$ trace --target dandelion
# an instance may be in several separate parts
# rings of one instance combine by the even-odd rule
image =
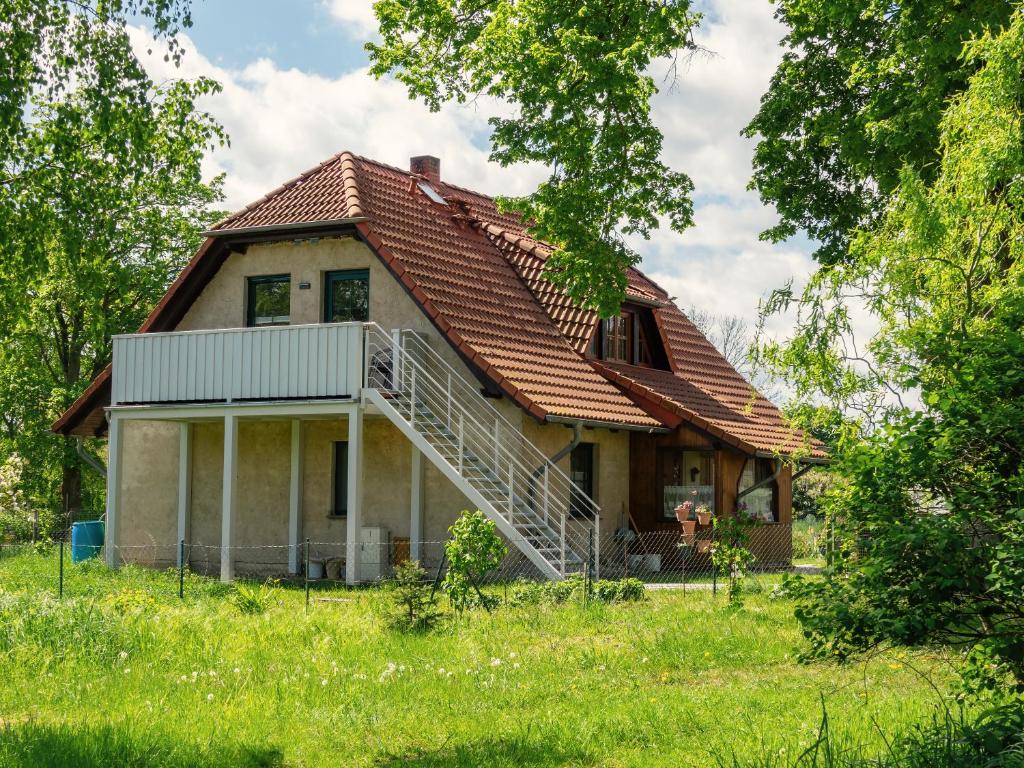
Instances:
[[[321,685],[323,686],[327,686],[328,682],[327,678],[322,678],[321,681]]]
[[[496,667],[500,666],[502,662],[500,658],[495,657],[491,659],[490,666],[492,667]]]
[[[215,671],[212,670],[208,672],[208,675],[213,678],[217,678],[215,677],[217,676]]]
[[[131,669],[129,668],[124,668],[124,674],[128,675],[131,671]]]
[[[513,668],[515,669],[519,669],[520,668],[520,664],[517,662],[513,664]]]
[[[509,658],[512,659],[516,658],[517,654],[515,653],[517,652],[511,651],[508,655]]]
[[[234,674],[238,675],[239,673],[240,675],[240,669],[237,667],[236,666],[233,670]]]
[[[212,702],[214,699],[214,694],[211,692],[212,693],[208,693],[206,698],[208,702]]]
[[[437,671],[442,676],[446,674],[446,672],[445,668],[441,667],[439,667]]]

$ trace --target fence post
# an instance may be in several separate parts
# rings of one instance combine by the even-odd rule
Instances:
[[[59,552],[59,592],[58,597],[62,600],[63,594],[64,572],[64,537],[62,536],[60,541]]]
[[[310,539],[306,538],[305,543],[304,566],[304,576],[305,604],[307,610],[308,610],[310,599],[310,588],[309,571]]]
[[[717,568],[714,560],[712,557],[712,571],[713,583],[712,585],[713,589],[713,595],[717,595]],[[712,547],[714,547],[714,533],[712,533]]]
[[[594,533],[592,527],[589,531],[588,546],[588,553],[585,571],[585,604],[588,605],[590,601],[592,584],[591,579],[594,549]]]
[[[183,599],[184,595],[184,579],[185,557],[185,542],[183,538],[179,542],[179,576],[178,593],[179,599]]]

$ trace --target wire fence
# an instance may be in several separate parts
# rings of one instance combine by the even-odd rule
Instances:
[[[115,547],[115,561],[142,567],[133,569],[129,587],[165,597],[172,589],[178,597],[215,592],[217,581],[224,575],[244,581],[274,582],[310,593],[349,586],[346,542],[306,540],[293,544],[220,545],[195,542],[125,544]],[[687,533],[680,529],[638,533],[630,529],[619,530],[590,545],[589,554],[573,571],[586,579],[638,579],[648,584],[715,591],[727,575],[717,571],[711,554],[719,541],[712,527]],[[747,576],[754,588],[767,587],[796,567],[814,571],[827,561],[830,536],[820,523],[760,525],[751,529],[747,546],[754,557]],[[95,573],[105,571],[102,548],[79,550],[73,559],[68,543],[61,541],[48,544],[0,544],[0,559],[56,549],[58,557],[37,558],[15,586],[43,588],[57,595],[89,593],[95,586]],[[388,582],[398,564],[415,559],[427,573],[427,579],[438,585],[448,570],[444,540],[414,542],[402,537],[388,537],[378,541],[361,541],[356,552],[360,587]],[[480,582],[480,586],[506,585],[526,581],[541,581],[550,577],[513,542],[507,542],[508,553],[499,566]],[[81,555],[93,555],[83,561]]]

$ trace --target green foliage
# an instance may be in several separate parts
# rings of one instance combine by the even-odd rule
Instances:
[[[471,512],[464,510],[449,530],[451,538],[444,544],[448,567],[442,586],[448,594],[453,608],[459,611],[479,605],[488,609],[491,605],[478,589],[486,576],[500,565],[507,552],[507,548],[499,537],[495,523],[491,521],[480,511]]]
[[[574,574],[560,581],[520,582],[513,587],[509,601],[514,605],[536,605],[545,604],[556,605],[568,602],[585,603],[586,581],[582,574]],[[608,603],[640,602],[646,599],[646,588],[643,582],[635,578],[626,578],[619,580],[598,580],[591,583],[591,598],[599,602]]]
[[[792,499],[793,517],[797,520],[824,518],[825,513],[823,501],[824,497],[837,481],[836,475],[828,469],[813,468],[793,481],[792,492]]]
[[[515,115],[491,118],[492,159],[504,165],[537,161],[553,171],[533,194],[499,201],[505,209],[520,214],[536,236],[558,247],[547,263],[548,275],[576,301],[599,309],[607,317],[619,312],[625,289],[625,269],[639,260],[622,236],[636,233],[646,238],[662,216],[679,232],[692,224],[691,180],[661,162],[663,135],[651,119],[651,100],[658,90],[649,70],[657,59],[671,60],[672,74],[681,51],[693,49],[691,33],[698,20],[688,0],[620,0],[610,3],[582,3],[563,0],[499,0],[482,4],[473,0],[378,0],[373,7],[380,23],[381,42],[368,44],[373,75],[393,75],[434,110],[447,101],[465,102],[482,95],[509,102]]]
[[[734,757],[730,760],[718,759],[719,768],[861,768],[959,768],[982,766],[989,768],[1021,768],[1024,764],[1024,703],[1016,701],[994,707],[977,715],[969,715],[963,711],[952,712],[947,709],[932,717],[929,723],[890,738],[885,753],[878,758],[834,728],[828,715],[824,714],[813,743],[799,751],[772,753],[766,752],[754,759]]]
[[[234,585],[234,593],[231,598],[232,602],[241,613],[249,615],[259,615],[264,613],[276,602],[276,582],[265,582],[250,584],[239,581]]]
[[[432,629],[441,615],[436,609],[428,574],[420,565],[418,561],[406,561],[396,566],[391,580],[394,609],[390,617],[390,623],[392,627],[404,632],[422,632]]]
[[[906,166],[928,181],[934,178],[940,149],[940,119],[948,99],[962,92],[978,66],[978,60],[961,56],[964,42],[990,28],[995,29],[1009,22],[1017,5],[1010,0],[970,0],[954,3],[947,0],[779,0],[776,15],[788,29],[783,44],[787,51],[756,114],[744,134],[757,138],[752,185],[779,213],[782,221],[763,236],[780,242],[802,230],[821,245],[816,256],[823,265],[846,261],[851,231],[881,222]]]
[[[86,471],[71,442],[57,439],[48,431],[51,423],[111,361],[111,335],[135,331],[200,242],[199,232],[212,221],[211,205],[220,198],[220,179],[206,185],[201,178],[204,152],[224,138],[210,116],[196,110],[195,101],[218,87],[209,81],[150,86],[143,101],[119,104],[120,121],[111,124],[82,89],[65,95],[63,102],[37,103],[33,122],[20,132],[18,154],[6,172],[17,173],[17,181],[0,187],[0,211],[10,207],[0,252],[0,459],[16,454],[24,460],[19,487],[22,494],[58,521],[57,514],[71,509],[79,517],[95,516],[103,506],[103,480],[96,472]]]
[[[717,516],[713,519],[714,538],[710,550],[711,561],[716,569],[727,576],[728,582],[727,594],[730,606],[739,607],[742,603],[742,584],[755,557],[749,548],[750,538],[750,530],[755,523],[748,517],[741,514],[729,517]]]
[[[794,581],[799,617],[810,640],[812,656],[845,659],[886,644],[955,646],[964,650],[971,686],[1024,688],[1024,264],[1024,20],[1018,13],[1012,24],[968,43],[961,66],[972,72],[967,88],[952,99],[938,121],[940,161],[926,176],[907,166],[879,224],[854,236],[849,261],[815,273],[801,297],[777,297],[777,308],[796,302],[800,321],[795,336],[785,344],[766,345],[766,353],[790,379],[797,397],[857,414],[837,442],[836,468],[844,480],[823,497],[841,546],[824,582]],[[854,340],[850,318],[854,304],[868,310],[879,329],[866,344]]]

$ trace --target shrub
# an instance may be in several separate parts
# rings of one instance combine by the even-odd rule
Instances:
[[[507,549],[498,534],[494,522],[487,519],[482,512],[463,511],[458,519],[449,529],[451,536],[445,545],[448,568],[443,584],[454,609],[459,611],[479,605],[489,609],[492,604],[480,593],[479,586],[487,575],[499,566],[507,553]]]
[[[579,574],[575,574],[561,581],[537,582],[524,582],[514,585],[510,602],[515,605],[561,604],[573,600],[583,601],[586,585],[584,577]],[[604,603],[637,602],[646,599],[646,589],[643,582],[635,578],[628,578],[620,580],[600,580],[591,583],[592,599]]]
[[[728,599],[731,606],[737,607],[742,604],[742,582],[755,558],[748,548],[749,540],[749,531],[753,523],[748,517],[738,515],[734,517],[717,517],[713,520],[715,537],[711,550],[711,560],[716,568],[728,576]]]
[[[242,614],[256,615],[265,613],[275,600],[275,590],[272,586],[273,582],[253,585],[248,585],[239,581],[235,586],[235,591],[231,598],[232,602]]]
[[[392,596],[394,604],[394,612],[389,616],[391,626],[399,631],[414,632],[427,631],[433,627],[441,615],[436,609],[427,572],[421,568],[418,561],[405,561],[395,567],[392,582]]]

